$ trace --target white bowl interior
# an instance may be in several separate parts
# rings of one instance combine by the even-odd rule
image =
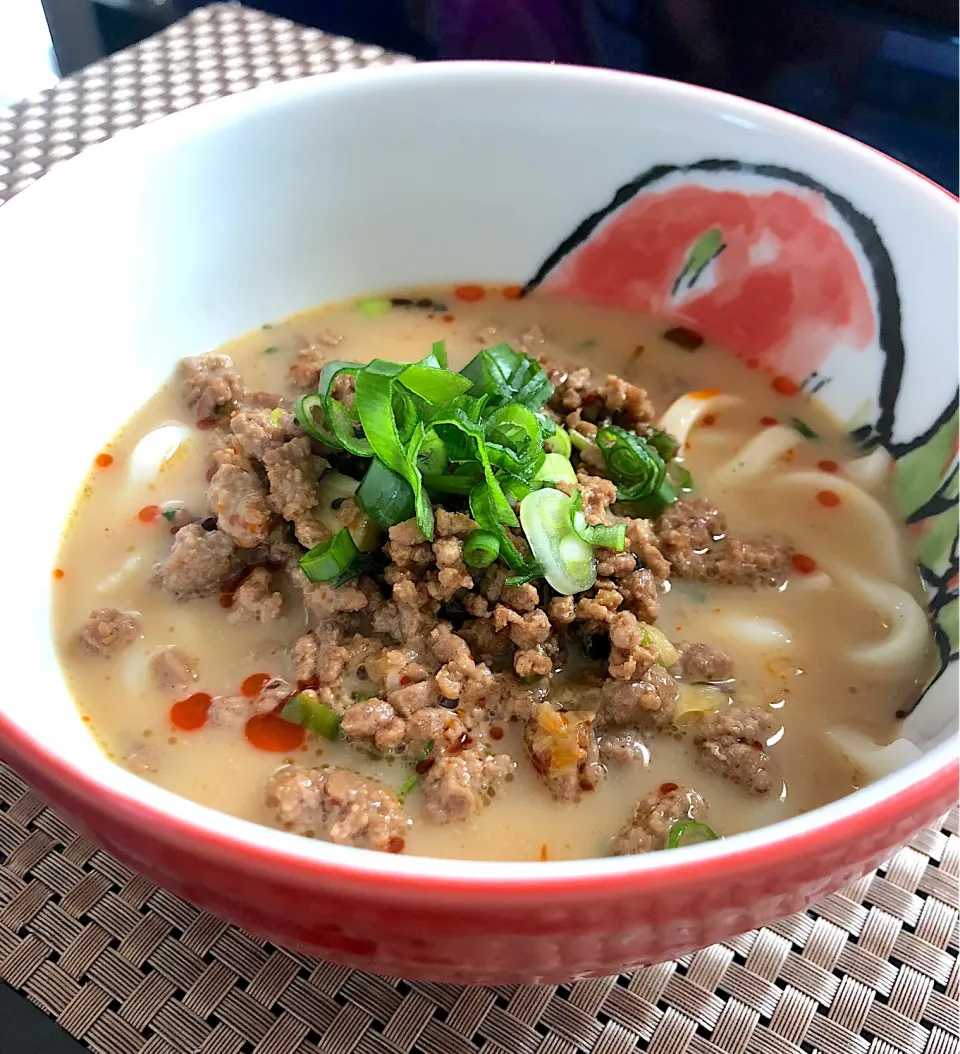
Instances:
[[[723,96],[623,75],[530,67],[457,65],[337,76],[283,85],[206,105],[116,139],[62,166],[0,212],[0,306],[8,382],[6,433],[30,448],[31,456],[9,462],[10,490],[31,509],[29,553],[8,565],[8,589],[22,601],[15,621],[6,628],[7,648],[31,680],[30,693],[6,692],[0,707],[29,734],[106,782],[170,808],[173,798],[112,767],[97,750],[65,691],[50,637],[50,574],[59,535],[81,479],[102,442],[165,380],[176,360],[297,310],[378,288],[457,280],[526,281],[561,239],[620,186],[651,165],[723,157],[799,168],[850,199],[880,227],[900,282],[905,343],[934,383],[911,399],[935,398],[955,384],[957,241],[941,193],[878,155],[798,120]],[[950,672],[935,686],[914,723],[915,739],[937,755],[917,765],[943,764],[956,723],[956,677]],[[220,826],[247,833],[247,826],[224,818]],[[293,842],[277,831],[262,836]]]

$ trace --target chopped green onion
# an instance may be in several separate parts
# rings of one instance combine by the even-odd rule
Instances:
[[[435,745],[435,740],[431,738],[426,741],[426,742],[423,748],[412,760],[414,765],[427,759],[431,753]]]
[[[676,492],[666,477],[666,464],[654,446],[635,433],[612,425],[598,430],[597,442],[612,480],[617,484],[619,501],[634,502],[645,502],[646,511],[640,515],[654,516],[659,514],[665,506],[677,500]]]
[[[403,802],[406,797],[419,783],[419,776],[415,773],[408,776],[399,787],[397,793],[397,797],[399,801]]]
[[[573,500],[559,490],[545,488],[531,492],[520,504],[520,519],[527,541],[548,582],[559,594],[566,595],[581,592],[591,587],[596,580],[596,561],[592,546],[577,535],[572,526]]]
[[[348,529],[344,527],[332,537],[320,543],[302,556],[299,561],[300,568],[311,583],[319,583],[332,581],[348,570],[360,553]]]
[[[572,452],[572,446],[570,434],[563,428],[557,427],[554,433],[546,440],[545,445],[546,449],[551,453],[558,454],[569,459]]]
[[[332,372],[325,392],[322,396],[324,413],[328,424],[338,443],[342,448],[357,456],[370,457],[374,451],[368,439],[357,434],[356,427],[359,420],[356,405],[349,408],[333,396],[333,388],[337,378],[342,375],[357,378],[366,371],[360,370],[354,365],[344,365]]]
[[[630,489],[618,488],[618,499],[627,502],[631,507],[631,515],[646,518],[654,518],[660,515],[666,507],[677,500],[677,493],[669,480],[664,479],[655,493],[643,498],[634,498]]]
[[[320,395],[315,393],[300,397],[297,401],[294,412],[295,418],[301,427],[309,436],[326,445],[336,448],[340,445],[334,436],[326,429],[317,416],[318,410],[322,415],[323,409],[323,400]]]
[[[376,318],[381,316],[390,311],[392,304],[389,299],[374,298],[358,301],[355,306],[359,313],[369,318]]]
[[[448,366],[448,362],[445,341],[443,339],[433,342],[430,356],[423,360],[426,364],[430,359],[435,360],[440,367],[446,369]]]
[[[491,348],[483,350],[460,371],[473,384],[472,393],[477,396],[487,395],[495,406],[517,403],[532,409],[539,409],[553,393],[553,388],[541,366],[532,358],[516,351],[504,342]]]
[[[576,534],[586,542],[594,546],[624,551],[626,543],[626,525],[622,523],[615,525],[607,525],[603,524],[593,525],[588,524],[581,508],[582,496],[579,492],[573,500],[572,511],[572,527]]]
[[[572,446],[581,451],[586,449],[594,444],[592,439],[575,429],[570,429],[568,433],[570,440]]]
[[[277,407],[270,411],[269,419],[270,423],[274,428],[279,427],[281,420],[281,411],[279,407]]]
[[[514,575],[509,576],[505,581],[505,585],[516,586],[524,585],[531,581],[544,577],[543,569],[536,563],[531,563],[522,571]]]
[[[459,464],[454,471],[440,475],[424,472],[423,477],[424,487],[431,493],[448,493],[468,495],[483,477],[482,467],[476,463]]]
[[[668,476],[675,489],[686,492],[688,492],[694,489],[694,483],[691,473],[687,469],[677,462],[672,462],[667,469]]]
[[[457,373],[427,364],[417,363],[406,367],[398,378],[407,389],[426,401],[435,404],[441,404],[449,402],[468,391],[472,385],[468,379]]]
[[[339,736],[341,717],[334,711],[306,692],[301,692],[289,700],[280,711],[280,717],[295,724],[298,724],[310,731],[321,735],[331,741],[336,741]]]
[[[599,430],[596,439],[611,477],[615,483],[634,487],[647,486],[646,492],[635,495],[640,497],[653,492],[662,480],[665,469],[663,460],[654,448],[634,432],[611,425]]]
[[[264,349],[264,354],[268,355],[272,355],[278,353],[281,349],[277,346],[272,346]]]
[[[366,437],[374,453],[391,471],[405,479],[413,492],[414,512],[420,530],[428,540],[433,537],[434,527],[433,511],[423,487],[421,474],[416,462],[416,456],[425,439],[423,422],[417,421],[410,430],[409,448],[405,450],[401,437],[400,426],[405,431],[414,418],[398,422],[397,407],[405,407],[404,413],[412,416],[415,412],[411,404],[404,403],[403,389],[394,385],[397,374],[406,368],[402,365],[375,358],[357,374],[354,404]],[[399,404],[394,400],[395,393],[399,394]]]
[[[161,515],[165,520],[169,522],[173,520],[176,516],[178,511],[181,511],[177,508],[167,508],[162,511]]]
[[[432,429],[425,437],[416,456],[417,466],[423,476],[442,476],[448,465],[448,460],[445,445]]]
[[[332,385],[334,377],[341,371],[348,368],[355,370],[361,369],[361,366],[355,362],[344,360],[332,360],[324,364],[319,375],[317,387],[317,393],[322,397],[326,397]]]
[[[469,567],[479,569],[486,568],[496,560],[500,551],[500,543],[498,538],[492,531],[478,530],[471,533],[465,540],[463,546],[463,561]]]
[[[502,471],[498,476],[498,479],[501,484],[505,496],[511,504],[519,503],[533,488],[528,482],[517,476]]]
[[[646,440],[656,451],[665,462],[669,461],[675,457],[679,449],[679,443],[673,436],[666,432],[658,430],[651,433]]]
[[[496,409],[484,419],[483,428],[487,455],[491,463],[518,475],[532,474],[543,460],[543,435],[537,415],[527,408],[516,404],[510,404]]]
[[[385,527],[393,526],[413,517],[415,510],[413,493],[408,483],[389,469],[378,459],[374,457],[355,495],[359,507],[366,516]]]
[[[667,848],[677,848],[717,840],[719,837],[713,829],[707,825],[693,820],[681,820],[672,824],[669,831],[667,842]]]
[[[790,423],[799,434],[805,438],[811,440],[817,440],[821,437],[803,421],[798,418],[794,417],[790,419]]]
[[[576,484],[577,480],[575,470],[567,457],[559,453],[547,453],[542,465],[534,477],[534,480],[553,485],[561,481]]]

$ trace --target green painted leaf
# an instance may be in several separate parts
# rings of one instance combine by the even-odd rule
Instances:
[[[910,452],[896,462],[893,477],[893,491],[895,500],[902,515],[907,517],[923,506],[939,489],[951,461],[951,456],[955,450],[958,420],[957,412],[922,446]]]
[[[951,550],[958,531],[957,509],[948,509],[924,522],[924,530],[916,550],[916,559],[937,574],[943,574],[949,563]]]
[[[674,285],[674,293],[678,290],[685,278],[689,278],[689,285],[692,286],[703,271],[716,256],[725,248],[722,231],[718,228],[711,228],[697,239],[689,251],[681,271]]]
[[[938,613],[936,621],[945,634],[949,643],[951,655],[958,651],[958,622],[960,622],[960,600],[955,596],[951,601],[942,608]]]

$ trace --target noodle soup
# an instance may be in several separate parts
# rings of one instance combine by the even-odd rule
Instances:
[[[98,457],[66,531],[57,567],[56,629],[63,666],[80,710],[108,756],[160,785],[226,812],[310,836],[388,852],[493,859],[554,859],[659,850],[761,826],[832,801],[862,785],[931,674],[933,649],[919,582],[876,463],[856,450],[822,406],[784,379],[750,369],[697,335],[628,314],[490,288],[459,286],[378,296],[295,316],[186,363]]]

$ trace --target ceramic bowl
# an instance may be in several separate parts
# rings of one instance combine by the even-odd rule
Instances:
[[[869,870],[949,808],[957,796],[957,288],[957,203],[937,186],[867,147],[782,112],[698,88],[600,70],[504,64],[438,64],[308,78],[206,104],[119,136],[68,161],[0,210],[0,329],[5,353],[8,513],[30,506],[25,544],[4,566],[11,611],[3,639],[12,681],[0,702],[0,751],[30,783],[97,843],[168,889],[271,940],[366,970],[453,982],[543,982],[606,974],[683,953],[794,912]],[[80,481],[101,444],[166,378],[177,360],[299,309],[381,288],[467,280],[538,285],[593,302],[631,307],[695,328],[788,383],[815,386],[862,443],[883,447],[928,586],[942,669],[904,728],[916,760],[848,797],[798,818],[709,845],[639,857],[548,863],[482,863],[388,856],[317,842],[228,817],[165,791],[104,759],[75,711],[58,667],[50,632],[51,571],[59,536]],[[677,282],[692,244],[719,227],[727,248],[695,282]]]

